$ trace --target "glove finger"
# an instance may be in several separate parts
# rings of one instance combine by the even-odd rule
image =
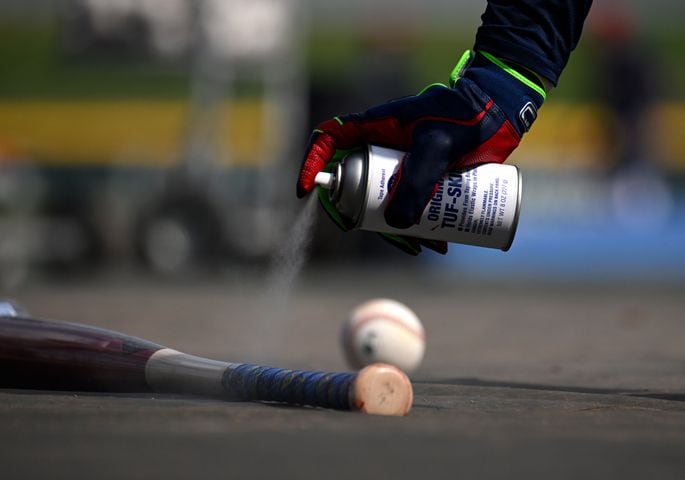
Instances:
[[[375,108],[384,115],[382,119],[371,113],[374,109],[366,113],[348,115],[335,118],[322,123],[312,133],[302,164],[297,184],[297,195],[300,199],[313,190],[316,176],[333,158],[337,150],[348,150],[368,144],[377,144],[391,148],[406,149],[409,143],[407,133],[400,125],[398,120],[391,115],[394,109],[391,103],[381,109]]]
[[[448,251],[448,246],[447,242],[443,241],[435,240],[419,239],[420,244],[427,248],[440,254],[445,255]]]
[[[298,198],[302,198],[313,190],[315,186],[315,176],[324,169],[326,165],[332,158],[335,152],[335,145],[331,136],[317,129],[311,134],[308,145],[300,170],[297,183],[297,189],[296,193]]]
[[[297,198],[302,198],[315,188],[315,178],[333,158],[337,150],[353,148],[364,143],[362,132],[357,126],[357,122],[363,117],[359,113],[342,117],[336,117],[318,125],[310,137],[309,143],[305,153],[297,183]]]
[[[424,209],[434,194],[437,183],[448,170],[451,164],[463,154],[461,150],[458,135],[459,131],[443,124],[424,124],[416,129],[411,148],[401,164],[396,177],[388,206],[385,211],[385,219],[388,224],[397,228],[408,228],[418,222]]]
[[[417,238],[399,235],[384,233],[379,233],[381,238],[395,247],[412,256],[416,256],[422,251],[420,242]]]
[[[381,237],[386,241],[394,246],[411,255],[415,256],[422,252],[422,246],[443,255],[446,254],[448,250],[448,246],[447,242],[435,240],[428,240],[409,236],[381,233]]]

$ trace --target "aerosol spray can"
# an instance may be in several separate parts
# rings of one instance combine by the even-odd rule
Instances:
[[[337,210],[354,228],[371,231],[398,234],[422,238],[507,250],[511,247],[518,221],[521,201],[521,175],[517,166],[491,163],[468,170],[451,172],[445,175],[438,184],[436,191],[424,211],[418,224],[406,229],[393,228],[385,222],[384,213],[396,173],[406,153],[376,146],[370,146],[365,149],[351,153],[340,162],[335,164],[331,172],[320,172],[316,178],[316,183],[329,191],[329,198]]]

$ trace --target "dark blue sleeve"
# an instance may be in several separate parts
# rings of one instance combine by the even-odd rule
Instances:
[[[520,0],[514,1],[488,0],[487,8],[481,18],[483,23],[478,29],[474,49],[489,52],[501,58],[510,60],[527,68],[557,84],[559,77],[567,62],[570,54],[579,41],[584,22],[593,0]]]

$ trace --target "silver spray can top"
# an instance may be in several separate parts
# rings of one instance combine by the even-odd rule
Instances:
[[[329,198],[343,218],[354,227],[358,224],[366,207],[366,197],[368,173],[368,149],[363,149],[349,154],[340,162],[334,164],[331,171],[318,173],[314,182],[328,190]]]

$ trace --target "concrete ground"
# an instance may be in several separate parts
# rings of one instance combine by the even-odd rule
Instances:
[[[372,417],[353,413],[165,395],[0,390],[0,478],[180,478],[636,478],[685,479],[685,290],[682,284],[575,284],[547,282],[460,282],[458,274],[434,277],[424,272],[317,270],[308,272],[291,294],[236,273],[219,279],[191,279],[181,284],[122,275],[57,282],[42,280],[12,294],[35,315],[105,327],[141,337],[187,352],[223,360],[268,363],[285,367],[330,370],[346,370],[337,339],[347,311],[370,297],[387,296],[405,302],[421,316],[427,332],[427,355],[421,368],[412,377],[416,396],[412,412],[405,418]]]

